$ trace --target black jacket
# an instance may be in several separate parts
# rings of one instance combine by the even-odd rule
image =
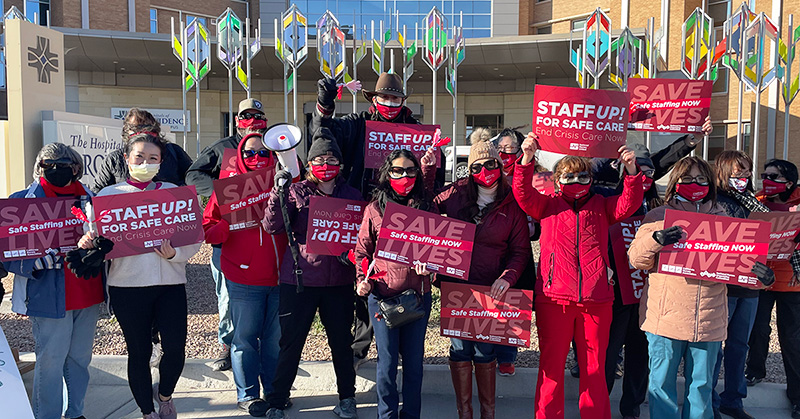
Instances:
[[[195,162],[189,168],[186,174],[186,184],[195,186],[198,194],[209,198],[213,191],[213,181],[218,179],[220,174],[222,157],[225,148],[237,149],[241,138],[238,133],[231,136],[223,138],[203,149]]]
[[[717,189],[717,201],[725,210],[729,217],[740,218],[745,219],[749,217],[751,211],[739,203],[734,197],[729,195],[724,191]],[[759,290],[735,285],[727,285],[728,293],[728,297],[747,298],[754,298],[759,296]]]
[[[179,145],[172,143],[167,143],[166,148],[166,153],[160,166],[159,171],[154,179],[158,181],[169,182],[181,186],[186,184],[185,180],[186,172],[192,164],[192,161],[188,154]],[[91,188],[94,193],[98,193],[103,188],[125,181],[128,177],[128,165],[124,158],[124,154],[121,148],[113,151],[106,156]]]

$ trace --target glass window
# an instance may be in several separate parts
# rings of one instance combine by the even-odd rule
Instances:
[[[536,29],[536,33],[539,34],[551,34],[552,32],[552,26],[551,25],[539,27]]]
[[[504,115],[466,115],[467,124],[465,134],[468,137],[476,127],[485,127],[491,130],[492,134],[494,135],[500,132],[504,128],[503,121]]]
[[[158,25],[157,10],[155,9],[150,9],[150,32],[153,33],[158,33]]]
[[[725,150],[725,147],[727,139],[727,124],[713,124],[713,130],[712,134],[708,139],[708,160],[711,161],[715,159],[718,154]]]
[[[708,4],[708,12],[709,16],[713,18],[715,27],[722,27],[725,21],[730,13],[730,0],[717,0],[715,1],[710,1]]]
[[[476,13],[491,13],[491,10],[492,6],[491,1],[474,1],[473,4],[473,11]]]
[[[473,11],[473,1],[456,1],[454,4],[454,8],[457,15],[458,13],[459,12],[468,13],[472,13]]]
[[[586,19],[577,19],[579,20],[574,20],[571,22],[573,31],[579,30],[583,30],[585,26],[586,22]]]
[[[473,18],[473,28],[491,29],[491,15],[474,15]]]
[[[207,21],[207,19],[203,17],[198,17],[190,15],[187,14],[186,20],[187,24],[187,26],[193,22],[194,20],[198,20],[198,22],[202,24],[204,27],[208,28]]]
[[[5,52],[0,48],[0,89],[6,89],[6,69],[5,65],[6,63],[6,59]],[[4,36],[0,36],[0,38],[4,38]],[[4,43],[4,39],[3,40]]]
[[[50,0],[25,0],[25,15],[28,20],[34,23],[45,26],[47,25],[47,15],[50,8]]]

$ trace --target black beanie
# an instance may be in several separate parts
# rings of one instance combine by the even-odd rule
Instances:
[[[341,161],[343,160],[341,151],[331,131],[326,127],[321,127],[314,133],[311,146],[308,153],[307,161],[309,162],[318,156],[325,155],[330,152]]]
[[[636,159],[636,164],[640,166],[647,166],[652,168],[656,168],[650,157],[650,153],[648,149],[645,145],[636,143],[631,145],[630,148],[634,151]]]

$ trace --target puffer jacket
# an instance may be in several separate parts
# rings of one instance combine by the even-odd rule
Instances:
[[[532,185],[534,162],[524,165],[518,160],[515,171],[513,190],[520,207],[542,226],[540,266],[535,288],[538,301],[542,298],[559,302],[590,303],[611,303],[614,299],[614,289],[608,274],[610,264],[608,248],[608,227],[631,216],[641,205],[643,197],[643,174],[625,175],[623,193],[617,196],[605,197],[592,193],[574,202],[558,194],[551,196],[542,195]]]
[[[302,276],[304,286],[313,287],[327,287],[353,284],[355,280],[355,272],[352,266],[345,266],[337,260],[336,256],[309,254],[306,248],[310,201],[312,196],[325,196],[312,181],[305,180],[291,185],[288,192],[287,206],[293,234],[297,241],[300,253],[298,267],[303,271]],[[264,217],[264,226],[268,234],[280,234],[286,231],[277,187],[273,187]],[[296,285],[296,278],[294,274],[294,261],[291,253],[291,249],[287,246],[281,265],[280,276],[280,283]],[[360,192],[347,184],[346,180],[341,177],[337,177],[331,197],[352,200],[361,200]]]
[[[792,264],[788,261],[783,260],[779,261],[770,261],[766,264],[775,272],[775,283],[767,289],[768,291],[787,292],[800,292],[800,280],[796,279]],[[796,188],[790,196],[789,200],[785,204],[773,203],[761,191],[756,195],[758,199],[773,211],[787,211],[792,207],[800,204],[800,188]],[[795,251],[792,257],[793,259],[798,255],[798,251]]]
[[[653,238],[653,232],[664,229],[664,218],[666,209],[694,212],[723,216],[727,215],[722,206],[710,201],[698,206],[694,203],[682,202],[673,199],[665,205],[651,211],[647,214],[628,251],[629,260],[635,268],[652,270],[645,285],[640,303],[640,326],[643,331],[668,338],[692,342],[711,342],[724,341],[727,337],[727,321],[728,317],[727,286],[723,283],[694,279],[653,272],[658,263],[658,254],[662,247]]]
[[[434,200],[441,213],[453,218],[472,223],[477,223],[476,232],[470,265],[468,283],[480,285],[492,285],[496,279],[505,279],[512,287],[516,284],[531,258],[531,249],[527,216],[519,207],[508,185],[500,184],[497,191],[498,197],[494,203],[479,211],[476,201],[469,198],[469,190],[471,186],[468,179],[462,179],[439,194]]]

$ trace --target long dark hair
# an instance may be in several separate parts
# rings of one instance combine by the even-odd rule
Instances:
[[[798,185],[798,170],[796,165],[786,160],[774,159],[765,163],[764,168],[765,169],[769,167],[775,167],[780,173],[788,181],[792,183],[792,186],[782,193],[778,195],[782,201],[787,202]]]
[[[732,177],[735,167],[737,167],[743,170],[749,170],[752,174],[753,166],[753,162],[750,156],[741,151],[735,150],[727,150],[720,153],[715,160],[715,180],[718,192],[731,193],[734,189],[730,186],[729,179]],[[747,190],[753,193],[752,181],[748,178]]]
[[[163,138],[146,133],[140,133],[130,137],[124,146],[124,155],[129,156],[131,151],[134,144],[142,142],[145,143],[149,143],[155,145],[160,149],[162,162],[164,158],[166,151],[166,142]]]
[[[716,196],[717,192],[716,185],[714,181],[714,173],[710,166],[706,161],[699,157],[693,156],[689,156],[682,159],[674,165],[670,176],[665,194],[665,201],[670,201],[673,197],[677,196],[676,186],[681,177],[687,176],[693,167],[697,166],[702,175],[708,179],[709,189],[707,196],[703,200],[703,202],[710,201],[716,203]]]
[[[379,173],[378,185],[373,193],[372,200],[377,201],[380,207],[383,212],[388,201],[407,204],[411,207],[423,209],[427,209],[430,200],[426,195],[420,162],[412,152],[404,149],[396,149],[390,153],[380,168]],[[416,168],[420,169],[415,181],[412,191],[405,197],[401,196],[394,191],[391,186],[389,172],[392,166],[392,162],[399,158],[405,158],[411,160]]]

